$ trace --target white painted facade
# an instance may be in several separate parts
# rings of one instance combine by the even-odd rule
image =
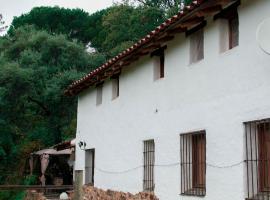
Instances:
[[[226,166],[243,161],[245,157],[244,122],[252,120],[270,118],[270,56],[261,50],[256,40],[256,29],[263,20],[270,17],[270,0],[244,0],[238,9],[239,15],[239,46],[228,51],[221,53],[220,36],[224,34],[219,20],[215,21],[209,19],[207,25],[204,29],[204,59],[197,63],[189,65],[189,39],[183,34],[176,35],[175,39],[168,43],[168,47],[165,51],[165,79],[154,80],[154,59],[146,56],[126,68],[121,74],[120,79],[119,98],[112,99],[113,86],[110,80],[104,83],[102,94],[102,101],[101,105],[96,104],[96,89],[90,89],[80,94],[78,108],[77,141],[86,141],[86,149],[95,149],[95,186],[100,188],[126,191],[134,193],[142,191],[143,187],[143,168],[139,168],[123,173],[106,173],[102,171],[118,172],[128,170],[143,165],[143,141],[154,138],[155,144],[155,165],[164,165],[180,162],[180,134],[193,131],[206,130],[206,159],[209,164],[220,166]],[[206,195],[203,199],[212,200],[244,200],[246,196],[246,169],[244,163],[231,168],[220,169],[207,166],[206,175]],[[195,197],[180,196],[180,165],[163,167],[155,166],[155,194],[162,200],[188,199],[193,200],[202,198]],[[75,170],[84,170],[85,164],[85,151],[77,147]]]

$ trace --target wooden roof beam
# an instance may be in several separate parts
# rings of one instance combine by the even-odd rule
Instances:
[[[180,26],[178,26],[168,31],[170,34],[175,34],[182,33],[187,31],[187,28],[183,28]]]
[[[205,8],[197,12],[196,15],[198,17],[205,17],[214,15],[218,13],[222,10],[222,6],[220,5],[216,5],[211,7]]]
[[[192,18],[187,20],[181,23],[180,26],[183,28],[185,28],[189,29],[199,24],[203,21],[204,21],[204,17],[194,17]]]
[[[162,43],[167,42],[174,39],[174,36],[169,34],[170,35],[166,35],[162,37],[161,37],[158,39],[157,40],[158,43]]]

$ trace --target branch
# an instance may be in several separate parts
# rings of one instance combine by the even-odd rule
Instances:
[[[40,107],[41,107],[47,116],[49,116],[51,113],[47,107],[41,102],[37,100],[32,98],[33,97],[28,96],[28,100],[35,103]]]

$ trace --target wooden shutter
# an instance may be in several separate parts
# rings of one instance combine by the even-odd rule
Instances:
[[[229,49],[231,49],[239,45],[239,20],[238,16],[237,11],[236,11],[233,16],[229,19]]]
[[[192,147],[193,157],[192,155],[193,161],[193,188],[205,188],[205,183],[206,159],[206,155],[205,157],[206,152],[205,151],[206,149],[205,134],[194,134],[192,140],[193,145]]]

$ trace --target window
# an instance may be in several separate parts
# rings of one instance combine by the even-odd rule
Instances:
[[[116,77],[112,79],[112,98],[113,100],[117,98],[118,96],[119,98],[119,77]]]
[[[195,63],[203,59],[204,57],[204,32],[202,28],[193,33],[189,36],[190,38],[190,64]]]
[[[102,93],[103,85],[98,85],[96,88],[97,93],[96,94],[96,105],[98,105],[102,104]]]
[[[239,45],[239,18],[237,8],[238,4],[234,4],[236,5],[233,5],[224,10],[220,13],[215,16],[214,19],[220,19],[220,52],[224,52],[235,47]]]
[[[154,57],[154,80],[155,80],[159,79],[164,78],[165,72],[164,73],[165,54],[164,52],[167,47],[168,46],[163,46],[165,47],[160,48],[155,51],[151,53],[151,57]]]
[[[239,45],[239,20],[237,12],[235,13],[233,14],[235,15],[230,16],[232,17],[228,19],[229,29],[229,49],[231,49]]]
[[[95,149],[90,149],[85,151],[85,184],[95,185],[94,184],[94,171],[95,155]]]
[[[246,150],[246,165],[247,179],[246,177],[247,183],[247,199],[249,200],[266,199],[270,199],[270,119],[266,119],[264,120],[254,121],[245,123]]]
[[[206,136],[205,131],[198,131],[200,132],[195,132],[181,135],[180,138],[181,170],[181,194],[184,195],[205,196],[206,192]]]
[[[154,190],[155,185],[154,184],[154,173],[155,155],[155,147],[154,140],[147,140],[149,141],[144,141],[144,166],[144,173],[143,186],[143,190],[146,191],[153,192]]]

